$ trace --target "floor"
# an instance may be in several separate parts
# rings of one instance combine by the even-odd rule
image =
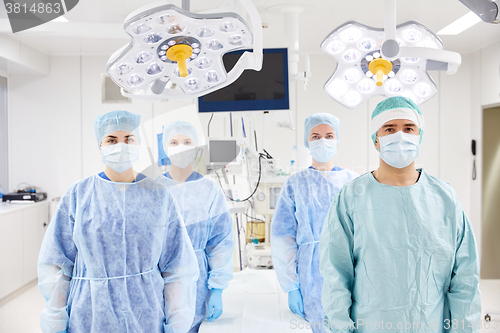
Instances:
[[[44,306],[44,301],[36,285],[0,307],[0,333],[40,333],[39,322],[39,315]],[[495,324],[490,323],[490,328],[481,328],[481,333],[500,333],[500,280],[480,280],[480,287],[482,294],[482,319],[484,322],[484,316],[487,311],[492,317],[492,320],[499,322]]]

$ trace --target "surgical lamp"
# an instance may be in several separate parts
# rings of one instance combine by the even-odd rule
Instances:
[[[132,38],[131,42],[114,53],[110,58],[107,65],[107,71],[115,83],[120,86],[123,95],[130,98],[147,99],[192,99],[209,93],[224,87],[235,81],[245,69],[261,70],[262,64],[262,23],[257,10],[250,0],[239,0],[251,18],[253,32],[242,17],[233,12],[200,14],[188,12],[189,5],[184,5],[182,9],[170,4],[146,6],[130,14],[124,22],[124,29]],[[253,45],[253,52],[244,52],[236,64],[228,73],[225,68],[221,57],[226,53]]]
[[[435,95],[437,91],[436,85],[428,74],[426,70],[445,70],[449,74],[455,74],[461,62],[461,56],[457,53],[443,50],[443,45],[439,37],[426,27],[415,21],[410,21],[396,26],[395,7],[395,0],[386,0],[386,9],[385,28],[374,28],[352,21],[346,22],[331,32],[321,44],[321,49],[334,57],[337,61],[337,66],[333,74],[324,87],[325,91],[336,101],[348,108],[354,108],[373,95],[394,96],[403,96],[411,98],[416,104],[422,104]]]

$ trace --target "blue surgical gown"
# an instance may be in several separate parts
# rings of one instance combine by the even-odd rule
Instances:
[[[299,288],[303,298],[305,319],[312,324],[314,332],[324,332],[321,325],[324,315],[321,303],[321,292],[323,280],[319,272],[319,241],[325,218],[335,196],[343,185],[352,180],[358,175],[354,172],[336,167],[331,171],[320,171],[310,168],[290,176],[284,184],[276,207],[273,216],[271,227],[271,248],[274,268],[281,287],[286,293]]]
[[[371,173],[365,174],[342,188],[328,214],[320,241],[321,260],[320,271],[324,278],[322,302],[331,332],[447,332],[477,332],[480,318],[479,261],[473,231],[454,190],[450,185],[422,171],[416,184],[404,187],[389,186],[378,182]],[[459,323],[453,328],[453,319]],[[349,325],[351,320],[359,325]]]
[[[168,173],[163,175],[163,181],[168,185],[181,212],[198,261],[200,276],[197,282],[196,313],[190,332],[198,332],[199,327],[208,314],[207,305],[210,294],[210,289],[225,289],[233,276],[233,255],[235,240],[233,222],[224,193],[219,185],[194,171],[185,182],[174,181]]]
[[[61,200],[44,237],[38,263],[39,288],[46,301],[40,320],[42,332],[47,333],[66,331],[70,333],[149,332],[165,332],[182,333],[188,331],[194,315],[195,282],[199,274],[195,256],[181,216],[169,190],[165,185],[139,174],[134,183],[116,183],[95,175],[79,181],[69,188]]]

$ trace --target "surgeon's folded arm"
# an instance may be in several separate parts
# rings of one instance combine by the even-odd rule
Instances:
[[[184,333],[188,331],[191,325],[195,315],[196,297],[196,282],[199,276],[199,272],[198,263],[185,226],[183,221],[175,204],[172,199],[168,205],[174,207],[170,212],[162,253],[160,259],[159,267],[165,284],[164,290],[165,308],[165,313],[166,319],[164,323],[164,332],[169,333]]]
[[[273,263],[278,280],[282,289],[287,293],[291,291],[299,289],[300,285],[298,270],[298,245],[296,240],[298,223],[295,216],[295,208],[294,195],[292,192],[292,187],[287,180],[282,189],[278,202],[276,206],[271,225],[271,239],[272,247],[271,247]]]
[[[460,227],[457,242],[458,245],[455,254],[455,261],[448,293],[447,294],[449,308],[451,316],[450,320],[455,320],[459,322],[459,329],[452,329],[453,332],[479,332],[479,326],[481,311],[481,296],[479,288],[479,264],[477,248],[471,224],[461,208],[456,214],[457,221]],[[464,324],[462,326],[462,319]]]
[[[349,215],[346,200],[346,190],[345,186],[339,193],[331,207],[325,220],[320,241],[320,272],[323,277],[324,281],[322,293],[322,303],[325,314],[325,320],[331,332],[352,332],[350,312],[352,301],[351,296],[354,277],[353,236],[353,224]]]

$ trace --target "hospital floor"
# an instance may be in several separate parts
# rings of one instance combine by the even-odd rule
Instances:
[[[39,322],[39,317],[44,305],[44,300],[39,292],[38,288],[34,282],[31,287],[16,297],[7,302],[4,301],[0,303],[0,333],[40,333]],[[482,294],[482,320],[486,311],[490,311],[497,312],[496,318],[500,321],[500,280],[480,280],[480,287]],[[500,326],[495,329],[491,327],[488,329],[482,329],[481,333],[500,333]],[[492,315],[493,319],[495,319],[495,315]]]

